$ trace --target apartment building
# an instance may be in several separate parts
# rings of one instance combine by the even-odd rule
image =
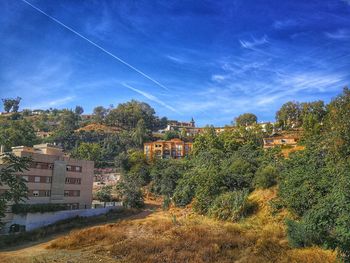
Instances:
[[[26,204],[46,204],[50,203],[59,204],[65,204],[68,209],[84,209],[91,208],[92,200],[92,192],[94,172],[94,162],[85,160],[79,160],[73,159],[64,155],[61,149],[56,146],[48,144],[40,144],[33,147],[28,147],[20,146],[12,148],[12,154],[22,157],[29,156],[33,159],[29,170],[17,175],[22,177],[27,181],[28,193],[28,200],[24,200]],[[1,221],[8,222],[12,220],[13,215],[9,206],[6,217]],[[0,192],[5,192],[8,186],[0,186]]]
[[[159,158],[171,158],[178,159],[182,158],[186,156],[191,152],[193,144],[189,142],[185,142],[179,139],[175,138],[168,141],[160,140],[154,142],[144,143],[144,153],[147,159],[150,160],[154,158],[154,157]]]

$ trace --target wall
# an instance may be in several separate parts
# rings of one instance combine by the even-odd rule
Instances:
[[[11,223],[9,224],[17,224],[26,226],[26,231],[30,231],[38,228],[52,224],[58,221],[79,216],[84,217],[88,217],[100,215],[104,214],[112,210],[121,210],[123,206],[111,206],[109,207],[93,209],[70,210],[53,212],[41,213],[29,213],[25,215],[15,214]]]

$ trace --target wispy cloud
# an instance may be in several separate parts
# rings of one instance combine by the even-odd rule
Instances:
[[[344,29],[340,29],[334,32],[326,32],[325,34],[328,38],[340,40],[345,40],[350,38],[350,30]]]
[[[184,64],[188,62],[187,60],[183,58],[178,56],[166,55],[165,56],[165,57],[174,62],[180,64]]]
[[[151,94],[133,87],[125,83],[122,83],[123,86],[143,96],[151,101],[152,101],[172,111],[176,113],[180,113],[175,108],[169,105],[162,100]]]
[[[280,30],[285,29],[296,26],[297,24],[298,26],[298,22],[296,20],[290,19],[286,19],[288,20],[278,20],[273,23],[273,27],[276,29]]]
[[[252,40],[239,40],[240,43],[243,48],[251,49],[264,44],[269,43],[267,36],[263,36],[262,38],[258,39],[257,39],[253,37],[252,36]]]
[[[46,109],[52,107],[57,107],[64,106],[75,99],[75,96],[65,96],[67,97],[58,98],[53,100],[43,101],[36,104],[34,104],[23,108],[40,109]]]

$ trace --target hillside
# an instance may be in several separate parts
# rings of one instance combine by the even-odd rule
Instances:
[[[73,231],[69,234],[40,245],[11,252],[0,253],[1,257],[5,263],[19,262],[23,263],[32,262],[180,262],[335,262],[336,257],[335,253],[318,248],[300,249],[294,249],[290,248],[286,239],[283,221],[285,217],[285,212],[272,216],[267,202],[276,195],[276,189],[254,191],[249,198],[257,203],[258,209],[253,215],[237,223],[220,222],[193,213],[190,208],[183,209],[173,208],[165,212],[158,209],[149,215],[147,211],[127,219],[106,225],[86,228],[82,230]]]

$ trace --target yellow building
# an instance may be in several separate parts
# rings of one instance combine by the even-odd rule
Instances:
[[[185,142],[179,139],[175,138],[168,141],[160,140],[154,142],[144,143],[144,153],[147,159],[150,160],[154,158],[154,157],[159,158],[170,158],[179,159],[184,157],[188,155],[192,149],[193,145],[189,142]]]

